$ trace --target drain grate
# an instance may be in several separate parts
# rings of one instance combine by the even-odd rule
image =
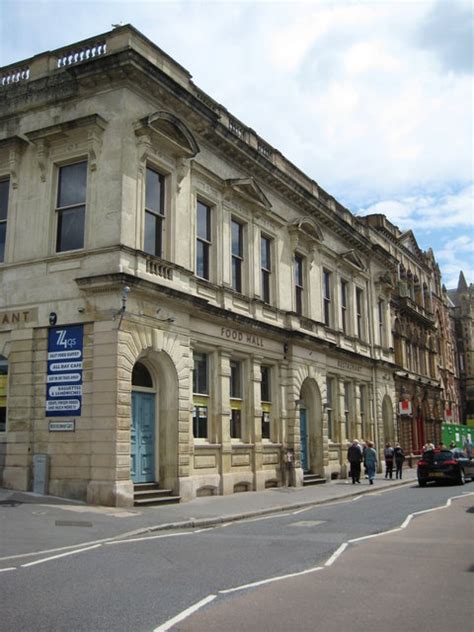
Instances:
[[[55,522],[55,526],[72,527],[92,527],[94,523],[83,521],[78,521],[60,520],[56,520]]]

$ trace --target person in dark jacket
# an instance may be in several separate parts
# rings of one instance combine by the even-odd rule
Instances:
[[[353,440],[351,445],[348,449],[347,454],[347,459],[350,464],[350,475],[352,479],[352,484],[358,483],[360,484],[361,465],[362,459],[362,452],[358,440]]]
[[[385,464],[386,466],[385,479],[389,478],[392,479],[393,473],[394,451],[393,447],[388,441],[385,446],[384,453]]]
[[[402,447],[397,442],[394,448],[394,458],[396,469],[396,479],[402,479],[402,473],[403,465],[405,458],[404,452]]]

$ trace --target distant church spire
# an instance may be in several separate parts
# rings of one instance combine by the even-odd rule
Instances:
[[[467,283],[465,279],[464,275],[462,271],[460,271],[459,277],[457,290],[458,292],[467,291],[468,289]]]

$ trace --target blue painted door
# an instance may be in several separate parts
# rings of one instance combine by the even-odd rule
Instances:
[[[151,393],[132,392],[132,413],[131,436],[131,476],[134,483],[155,482],[155,395]]]
[[[301,407],[300,412],[300,430],[301,452],[301,461],[302,467],[304,471],[309,471],[308,452],[308,445],[307,422],[307,410]]]

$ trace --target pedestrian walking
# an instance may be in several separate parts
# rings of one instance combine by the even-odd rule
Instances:
[[[385,444],[384,455],[386,469],[385,474],[385,479],[389,478],[392,479],[393,474],[394,454],[394,450],[390,443],[388,442]]]
[[[360,483],[361,466],[362,458],[362,451],[358,440],[354,439],[351,445],[348,449],[347,454],[347,459],[350,464],[350,475],[352,479],[352,484]]]
[[[405,458],[404,452],[402,447],[397,442],[394,448],[394,460],[396,468],[396,479],[402,479],[402,473],[403,465]]]
[[[429,441],[423,446],[423,450],[424,452],[434,450],[435,448],[434,444],[433,443]]]
[[[374,445],[372,441],[367,441],[364,457],[364,462],[369,480],[369,485],[374,483],[377,461],[377,455],[375,450],[373,446]]]
[[[472,457],[472,444],[471,440],[469,436],[467,436],[463,444],[463,448],[466,453],[467,457],[467,458],[471,459]]]
[[[365,464],[365,454],[368,440],[366,439],[362,439],[361,443],[359,445],[361,450],[362,456],[362,461],[364,465],[364,477],[368,479],[367,470]]]

